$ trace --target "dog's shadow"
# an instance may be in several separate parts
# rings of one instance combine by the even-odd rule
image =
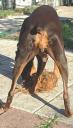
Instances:
[[[65,115],[64,109],[60,109],[50,103],[46,101],[42,98],[36,94],[34,93],[32,94],[31,95],[31,96],[39,100],[43,103],[45,103],[43,104],[49,107],[55,111],[56,111],[55,114],[57,111],[58,114],[62,114],[64,117]]]
[[[0,74],[9,78],[10,79],[12,79],[13,71],[15,61],[11,58],[4,55],[0,54]],[[20,79],[21,77],[18,79],[17,83],[21,85],[22,81],[22,79]],[[26,88],[30,88],[27,82],[26,83]],[[33,82],[32,83],[30,79],[29,82],[30,86]],[[32,81],[34,77],[33,78],[34,74],[32,77]],[[35,82],[35,84],[36,84],[36,83]],[[33,84],[33,86],[34,86],[34,85]]]
[[[11,79],[12,79],[12,73],[14,65],[14,60],[13,59],[1,54],[0,55],[0,74],[1,74]]]

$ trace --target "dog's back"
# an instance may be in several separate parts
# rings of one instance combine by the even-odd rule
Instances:
[[[58,16],[54,8],[51,7],[47,5],[44,5],[40,7],[35,10],[29,17],[25,19],[22,25],[21,31],[20,34],[20,38],[19,38],[21,42],[22,38],[22,36],[23,34],[25,38],[27,35],[32,29],[33,28],[36,26],[37,27],[41,27],[43,29],[47,29],[45,30],[49,33],[48,34],[52,33],[56,33],[62,40],[62,34],[60,21]]]

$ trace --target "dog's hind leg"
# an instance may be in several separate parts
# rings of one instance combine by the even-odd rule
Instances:
[[[68,88],[68,69],[66,57],[64,51],[64,49],[58,36],[56,35],[52,37],[54,38],[51,39],[51,44],[50,42],[48,49],[48,53],[52,58],[55,62],[57,66],[59,69],[60,73],[62,77],[63,83],[63,97],[64,101],[65,111],[66,116],[70,116],[71,114],[69,101]]]
[[[55,75],[57,79],[57,81],[60,77],[60,72],[55,62],[54,64],[54,68],[53,72]]]

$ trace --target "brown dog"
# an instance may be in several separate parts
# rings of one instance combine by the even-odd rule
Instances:
[[[19,41],[17,48],[16,56],[15,61],[15,65],[13,75],[12,83],[11,88],[8,94],[7,102],[6,102],[4,110],[6,111],[9,108],[13,98],[14,92],[16,86],[16,82],[23,71],[26,65],[30,62],[30,63],[32,62],[34,57],[37,56],[39,63],[38,68],[37,75],[41,74],[44,67],[46,63],[47,59],[47,55],[51,55],[50,56],[55,62],[57,66],[58,67],[62,77],[63,83],[63,94],[65,109],[65,114],[68,116],[72,115],[71,114],[69,103],[68,92],[68,86],[67,88],[68,82],[68,70],[66,57],[64,51],[63,40],[61,28],[60,22],[56,12],[53,8],[46,5],[44,5],[38,8],[23,22],[20,34]]]

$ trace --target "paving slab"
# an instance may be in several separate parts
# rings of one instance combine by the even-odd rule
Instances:
[[[60,122],[58,123],[53,127],[56,128],[73,128],[73,125],[70,125]]]
[[[63,122],[67,124],[69,124],[73,125],[73,117],[67,118],[66,116],[65,118],[64,111],[64,107],[63,98],[63,94],[60,94],[60,95],[55,98],[55,99],[50,102],[47,102],[43,100],[43,102],[46,104],[43,106],[35,112],[33,113],[40,115],[40,116],[51,117],[55,115],[58,117],[58,121]],[[73,84],[69,89],[70,103],[71,110],[73,110]]]
[[[35,128],[35,127],[40,125],[44,120],[45,119],[41,117],[37,115],[36,115],[23,111],[16,109],[10,109],[10,110],[2,115],[0,115],[0,128]]]
[[[73,6],[58,6],[60,7],[56,7],[57,12],[60,17],[67,18],[73,18]]]
[[[49,92],[40,93],[32,95],[28,94],[27,95],[20,92],[15,95],[13,101],[11,105],[14,108],[16,108],[20,110],[25,110],[23,111],[29,112],[40,115],[45,117],[49,117],[54,115],[57,114],[60,118],[60,120],[63,120],[66,124],[66,119],[63,114],[64,110],[63,110],[64,108],[62,94],[63,88],[62,84],[63,85],[61,78],[60,78],[57,85],[53,90],[48,93]],[[0,103],[5,102],[7,97],[7,95],[11,85],[12,73],[12,71],[14,64],[15,53],[16,49],[17,41],[7,40],[0,40]],[[72,99],[73,91],[73,71],[73,53],[69,52],[66,52],[67,60],[68,60],[69,74],[69,85],[68,83],[69,88],[69,92],[71,104],[71,108],[73,105]],[[53,63],[52,59],[49,58],[49,59],[46,65],[46,69],[52,69],[53,65]],[[70,118],[68,122],[68,124],[73,124],[73,118]]]

